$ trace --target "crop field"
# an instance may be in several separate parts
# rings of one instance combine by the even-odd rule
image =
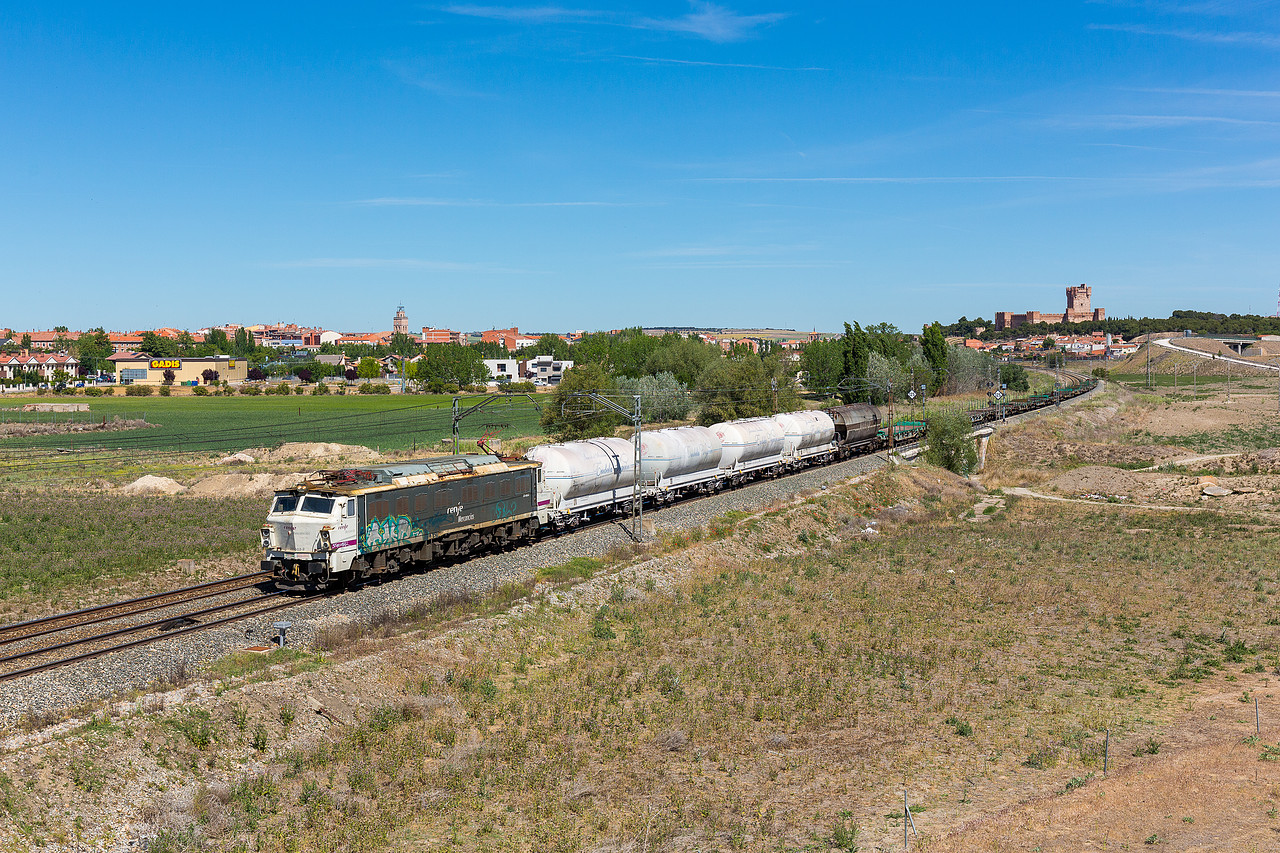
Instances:
[[[125,597],[135,584],[180,586],[256,568],[257,530],[264,516],[265,502],[258,498],[196,499],[180,497],[165,498],[119,495],[90,490],[77,493],[25,493],[0,512],[0,624],[20,620],[33,611],[70,610],[86,604],[91,594],[95,601]],[[187,572],[175,571],[179,560],[194,563]]]
[[[121,431],[85,432],[0,437],[0,477],[29,473],[91,471],[114,462],[131,465],[141,459],[168,454],[224,453],[255,447],[268,447],[291,441],[326,442],[365,446],[386,452],[438,447],[451,433],[451,397],[349,394],[318,396],[96,398],[89,400],[89,421],[99,423],[104,419],[145,420],[151,427]],[[474,439],[486,434],[501,438],[540,434],[537,412],[527,398],[520,396],[490,404],[461,423],[460,437]],[[42,423],[56,422],[56,415],[5,411],[2,420]],[[86,413],[74,413],[75,422],[84,423]],[[464,408],[480,398],[463,398]]]

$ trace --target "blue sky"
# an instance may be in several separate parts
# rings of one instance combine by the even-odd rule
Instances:
[[[1266,2],[900,3],[651,2],[553,5],[547,4],[0,4],[0,326],[124,329],[286,320],[345,330],[386,329],[399,303],[414,326],[564,330],[649,325],[758,326],[835,330],[846,320],[893,322],[905,329],[1008,310],[1062,311],[1065,286],[1086,281],[1110,316],[1165,316],[1175,308],[1272,314],[1280,278],[1280,8]]]

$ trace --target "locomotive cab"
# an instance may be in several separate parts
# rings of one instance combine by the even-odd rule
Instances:
[[[278,581],[293,582],[301,586],[325,582],[332,571],[342,562],[350,563],[357,537],[355,499],[346,496],[298,490],[289,490],[275,493],[266,521],[260,532],[263,551],[262,570],[272,572]]]

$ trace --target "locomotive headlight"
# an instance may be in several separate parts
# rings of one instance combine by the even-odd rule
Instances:
[[[265,526],[260,530],[261,544],[264,549],[269,549],[271,546],[271,529]]]
[[[330,533],[328,529],[322,529],[319,534],[317,550],[331,550],[331,544]]]

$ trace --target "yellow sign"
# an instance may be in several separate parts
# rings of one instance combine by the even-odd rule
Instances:
[[[229,369],[234,369],[236,365],[236,363],[234,359],[230,359],[228,365]]]
[[[159,370],[168,369],[181,369],[181,359],[153,359],[150,363],[150,368]]]

